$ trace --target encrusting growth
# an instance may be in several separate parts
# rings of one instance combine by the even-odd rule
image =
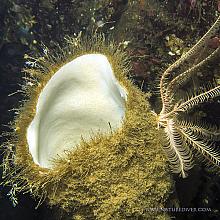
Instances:
[[[210,52],[203,58],[199,59],[201,51],[203,51],[208,41],[218,29],[220,25],[220,16],[204,36],[185,54],[165,71],[161,77],[160,86],[160,91],[162,103],[162,109],[158,117],[158,127],[164,128],[169,144],[164,147],[171,165],[171,167],[174,173],[179,173],[185,178],[188,170],[192,168],[193,164],[193,156],[191,147],[201,153],[207,160],[210,163],[216,167],[220,166],[220,149],[214,145],[214,141],[220,140],[220,131],[218,127],[207,124],[209,123],[202,122],[195,117],[189,115],[192,109],[199,105],[219,96],[220,94],[220,85],[203,85],[202,92],[200,88],[194,87],[193,95],[182,97],[179,92],[191,78],[192,81],[196,75],[206,66],[210,64],[208,63],[219,56],[220,47]]]
[[[71,150],[79,144],[82,138],[88,140],[97,133],[109,133],[120,128],[124,118],[125,110],[126,91],[119,83],[116,79],[106,56],[99,54],[89,54],[81,56],[66,64],[54,74],[43,89],[38,98],[36,112],[35,116],[27,130],[27,138],[29,149],[35,163],[45,168],[53,168],[53,161],[57,156],[61,157],[66,151]]]
[[[148,101],[149,94],[142,93],[127,76],[130,70],[130,66],[126,54],[120,51],[118,47],[112,42],[105,40],[103,36],[96,36],[91,39],[69,38],[65,47],[56,52],[57,56],[46,48],[44,50],[45,54],[36,59],[29,57],[29,68],[25,69],[27,83],[24,87],[24,91],[29,97],[19,111],[13,126],[14,131],[9,141],[5,144],[4,175],[5,184],[12,184],[14,191],[29,192],[40,200],[39,204],[45,200],[51,205],[59,206],[73,216],[73,219],[99,219],[103,220],[112,219],[142,218],[147,219],[171,219],[167,213],[159,212],[149,212],[149,208],[159,207],[163,208],[172,190],[173,184],[162,147],[160,131],[156,127],[155,117],[150,110]],[[40,111],[38,103],[40,95],[44,92],[44,88],[51,83],[50,79],[66,64],[81,57],[85,58],[85,54],[102,54],[108,61],[115,77],[121,87],[125,89],[127,98],[124,104],[125,114],[121,124],[116,130],[110,122],[109,127],[110,132],[97,132],[89,139],[84,139],[82,133],[82,139],[77,145],[73,142],[71,147],[63,154],[53,158],[52,165],[46,168],[36,163],[30,150],[27,138],[27,130],[34,119],[41,111],[45,114],[51,111],[49,107],[53,108],[54,101],[48,97],[49,102],[44,105]],[[46,126],[51,131],[60,119],[63,123],[62,109],[52,112],[55,117]],[[112,97],[119,105],[118,99],[123,96],[122,89],[119,97],[117,87],[111,86],[106,92],[116,94]],[[38,143],[44,143],[39,147],[46,152],[50,145],[38,139]],[[97,61],[95,65],[100,73],[105,74],[106,66],[97,65]],[[62,132],[69,118],[55,130],[57,132]],[[42,139],[44,135],[38,135],[38,129],[33,129],[35,137]],[[60,97],[65,98],[64,94],[69,90],[55,95],[58,101]],[[95,115],[97,119],[102,113],[100,109]],[[112,82],[105,84],[102,80],[101,86],[109,86]],[[90,105],[94,111],[97,106]],[[82,64],[88,64],[86,58]],[[98,74],[93,70],[90,74]],[[75,101],[74,97],[67,101]],[[83,94],[88,90],[81,90]],[[72,69],[69,74],[74,74]],[[48,93],[50,97],[54,93]],[[106,107],[102,104],[101,109]],[[45,105],[48,109],[43,109]]]
[[[102,35],[95,36],[91,39],[75,38],[67,38],[67,45],[52,52],[44,47],[44,54],[36,58],[28,57],[29,68],[24,69],[26,82],[22,89],[28,98],[19,110],[12,126],[13,131],[4,146],[5,150],[3,166],[3,176],[5,184],[11,184],[14,192],[28,192],[40,200],[39,204],[45,200],[51,205],[59,206],[66,211],[75,219],[171,219],[167,212],[150,212],[149,208],[163,208],[173,188],[173,184],[163,149],[163,135],[166,134],[169,144],[164,147],[174,172],[186,177],[188,171],[193,165],[193,154],[191,148],[198,150],[205,158],[216,166],[220,165],[220,152],[212,143],[220,137],[219,128],[202,121],[191,113],[193,108],[220,95],[220,85],[206,85],[201,88],[193,87],[193,95],[184,98],[181,92],[190,79],[194,80],[202,69],[218,56],[220,48],[210,52],[204,57],[199,55],[207,41],[220,26],[220,16],[215,23],[197,44],[166,70],[161,77],[160,90],[163,107],[159,115],[152,114],[148,100],[150,94],[144,94],[136,87],[128,76],[130,72],[130,66],[127,55],[123,52],[112,42],[106,40]],[[72,138],[73,130],[83,127],[82,133],[77,134],[77,142]],[[67,68],[72,62],[78,64],[78,60],[83,60],[79,69]],[[105,62],[88,62],[87,58],[96,56]],[[100,98],[100,91],[105,93],[106,97],[102,97],[98,103],[93,103],[92,99]],[[88,118],[91,126],[88,130],[84,129]],[[50,84],[58,75],[63,79]],[[62,70],[67,70],[65,78]],[[103,118],[102,110],[107,112]],[[87,100],[87,94],[92,96]],[[81,82],[80,76],[85,77]],[[88,84],[85,76],[89,77]],[[82,101],[83,96],[87,101]],[[38,159],[43,157],[43,162]],[[101,78],[106,79],[99,82]]]

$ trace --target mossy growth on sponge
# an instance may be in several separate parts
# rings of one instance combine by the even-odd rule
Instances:
[[[54,52],[45,49],[45,54],[36,59],[31,58],[32,67],[23,70],[29,74],[28,83],[23,87],[28,99],[20,109],[13,126],[14,132],[11,139],[7,144],[3,166],[5,183],[11,183],[17,191],[28,192],[41,201],[45,200],[51,205],[56,205],[67,211],[75,219],[169,219],[168,214],[161,212],[152,212],[149,208],[164,208],[173,184],[162,148],[162,137],[157,127],[155,116],[151,112],[148,100],[149,94],[142,93],[127,76],[130,70],[129,63],[126,54],[120,51],[114,43],[106,41],[102,35],[91,39],[71,38],[67,39],[67,44],[63,49],[59,49]],[[27,129],[35,115],[38,98],[40,93],[50,79],[63,65],[80,56],[93,53],[104,54],[110,63],[116,78],[128,93],[126,104],[125,118],[121,128],[109,134],[97,134],[89,141],[82,140],[75,150],[66,152],[65,157],[56,158],[52,169],[43,168],[35,164],[29,150],[26,135]]]

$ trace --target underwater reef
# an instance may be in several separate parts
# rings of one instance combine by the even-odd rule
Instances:
[[[173,186],[173,182],[169,172],[168,164],[162,149],[163,136],[158,129],[154,114],[150,110],[147,100],[149,95],[141,92],[127,77],[130,69],[126,54],[122,53],[111,41],[106,41],[104,37],[99,35],[91,39],[68,39],[66,47],[57,51],[58,57],[54,57],[55,52],[48,51],[45,56],[37,59],[30,58],[30,67],[24,70],[31,78],[26,78],[29,82],[24,86],[24,91],[29,98],[20,109],[15,120],[13,138],[6,145],[3,167],[3,177],[6,184],[10,182],[15,192],[29,192],[39,200],[39,205],[44,201],[51,205],[59,206],[75,219],[125,219],[129,218],[160,219],[170,219],[166,212],[150,212],[145,207],[157,207],[164,208]],[[115,128],[115,124],[121,117],[122,108],[126,109],[121,123]],[[117,81],[113,80],[108,65],[108,61]],[[91,138],[86,137],[87,129],[92,130]],[[71,94],[72,88],[74,97],[66,98],[66,94]],[[80,129],[81,141],[76,137]],[[57,148],[60,152],[64,151],[64,155],[56,152]],[[89,74],[84,82],[84,74]],[[66,99],[66,103],[62,105],[62,99]],[[102,95],[100,98],[100,91],[96,89],[101,88]],[[102,97],[104,93],[111,94],[106,96]],[[78,88],[75,83],[82,85]],[[43,104],[38,101],[43,99]],[[37,67],[31,67],[36,63]],[[109,117],[109,113],[115,117]],[[106,124],[107,128],[101,127]],[[99,131],[95,130],[98,125]],[[16,145],[15,154],[13,149]],[[79,70],[79,77],[76,77]],[[106,102],[111,104],[106,106]],[[77,123],[77,118],[81,119]],[[51,115],[55,114],[55,118]]]
[[[26,213],[26,219],[94,219],[169,219],[168,215],[174,216],[178,219],[219,219],[220,202],[219,198],[220,192],[218,175],[195,160],[195,166],[188,172],[188,176],[185,180],[176,175],[172,175],[163,150],[164,138],[158,129],[152,109],[158,115],[162,107],[158,87],[161,74],[173,63],[190,49],[203,35],[211,26],[217,18],[218,1],[127,1],[123,0],[101,1],[70,1],[52,0],[42,1],[12,0],[2,2],[0,12],[1,19],[0,54],[1,93],[3,102],[1,106],[1,118],[2,142],[7,142],[9,133],[11,133],[11,126],[5,126],[16,117],[16,126],[20,139],[15,141],[22,146],[26,145],[22,141],[25,135],[25,130],[33,117],[34,112],[25,114],[27,109],[31,112],[36,101],[36,95],[32,100],[32,104],[23,105],[23,100],[28,98],[27,93],[31,94],[33,88],[30,84],[24,95],[21,85],[27,78],[24,67],[29,59],[45,51],[45,45],[49,48],[49,52],[58,54],[57,44],[64,48],[68,36],[76,38],[79,34],[93,40],[92,33],[104,33],[106,38],[113,39],[115,44],[122,50],[126,51],[131,67],[129,79],[145,93],[141,93],[135,86],[121,80],[120,74],[116,74],[120,83],[128,85],[130,92],[135,94],[128,99],[128,107],[133,110],[127,112],[127,129],[114,133],[109,137],[101,137],[92,141],[90,145],[85,142],[82,149],[77,151],[76,159],[86,156],[86,163],[82,161],[72,162],[75,168],[71,170],[70,166],[62,165],[63,161],[59,161],[60,176],[52,172],[47,176],[40,172],[33,164],[27,150],[20,152],[16,162],[24,165],[23,173],[11,174],[17,181],[23,174],[22,182],[28,180],[29,186],[33,186],[31,194],[38,197],[38,202],[29,197],[29,188],[23,184],[12,187],[2,187],[1,196],[4,205],[0,210],[0,219],[8,219],[11,214],[10,219],[17,219],[18,213]],[[217,58],[203,68],[200,74],[180,89],[181,95],[189,87],[197,88],[205,81],[218,85],[219,63]],[[220,124],[219,109],[219,100],[215,98],[209,102],[197,107],[191,114],[194,118],[204,119],[217,126]],[[211,208],[211,212],[145,212],[145,207],[151,207],[152,203],[156,206],[177,207],[204,207]],[[212,36],[197,62],[219,46],[219,34],[217,30]],[[53,64],[52,58],[47,60],[49,66],[53,66],[53,74],[63,63],[59,61],[57,65]],[[61,206],[62,210],[47,207],[48,201],[45,197],[49,197],[49,204]],[[71,193],[76,200],[72,201],[75,207],[73,211],[68,199]],[[106,53],[110,57],[114,57],[114,53],[103,51],[97,46],[96,51]],[[94,52],[94,48],[90,45],[86,50],[83,44],[84,52]],[[13,163],[9,160],[7,166],[13,170]],[[25,194],[20,193],[14,194],[17,186],[17,191],[25,190]],[[70,177],[73,172],[76,176],[73,183]],[[83,177],[83,185],[79,184],[79,176]],[[146,146],[137,147],[142,141]],[[148,120],[147,126],[141,121]],[[86,170],[79,170],[82,166]],[[15,109],[8,113],[5,111]],[[49,67],[44,66],[44,70]],[[179,70],[184,71],[184,67]],[[41,199],[38,205],[40,195]]]

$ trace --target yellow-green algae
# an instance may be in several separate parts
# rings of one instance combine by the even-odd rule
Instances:
[[[150,211],[149,208],[163,208],[168,199],[173,184],[162,148],[162,136],[157,127],[155,116],[151,111],[148,101],[149,94],[145,94],[135,87],[132,82],[127,76],[130,70],[127,57],[114,43],[106,41],[103,37],[95,37],[91,39],[68,39],[65,49],[60,49],[55,53],[45,49],[45,55],[31,61],[34,67],[24,71],[29,74],[29,83],[23,88],[29,98],[20,109],[13,126],[14,132],[5,153],[4,165],[5,183],[12,183],[17,191],[29,192],[41,201],[46,200],[51,205],[56,205],[67,211],[75,219],[171,219],[167,213]],[[54,169],[42,168],[35,164],[29,151],[26,138],[26,131],[35,114],[35,108],[39,94],[53,74],[66,63],[81,55],[91,53],[100,53],[106,55],[111,64],[116,77],[119,81],[128,91],[128,99],[126,105],[126,114],[122,128],[109,135],[98,134],[89,142],[82,141],[77,149],[66,153],[66,157],[54,160]]]

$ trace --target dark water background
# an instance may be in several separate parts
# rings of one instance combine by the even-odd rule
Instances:
[[[160,108],[157,86],[162,71],[178,57],[186,49],[200,38],[215,20],[218,7],[218,0],[207,1],[203,0],[192,1],[188,0],[178,0],[162,1],[152,0],[147,1],[105,0],[86,0],[4,0],[0,0],[0,117],[0,133],[10,131],[8,125],[14,116],[14,112],[9,109],[18,108],[24,96],[18,91],[23,81],[22,69],[25,65],[24,54],[35,55],[41,48],[41,42],[52,48],[58,43],[62,44],[65,35],[71,36],[80,32],[89,34],[93,31],[104,32],[107,36],[111,35],[118,42],[127,41],[126,51],[133,57],[132,64],[135,83],[145,91],[149,91],[153,94],[151,99],[152,105],[155,109]],[[220,178],[206,169],[202,166],[196,166],[192,171],[190,177],[184,180],[176,177],[176,193],[180,207],[206,207],[211,208],[213,212],[199,213],[171,213],[178,219],[205,219],[220,219]],[[28,195],[18,195],[18,204],[15,208],[7,195],[11,188],[0,186],[0,220],[21,220],[59,219],[56,208],[50,209],[44,203],[36,210],[37,202]],[[207,105],[205,111],[210,116],[210,120],[220,122],[220,110],[219,103],[215,102],[211,108]],[[2,137],[1,142],[6,141],[6,137]],[[167,41],[167,36],[174,41]]]

